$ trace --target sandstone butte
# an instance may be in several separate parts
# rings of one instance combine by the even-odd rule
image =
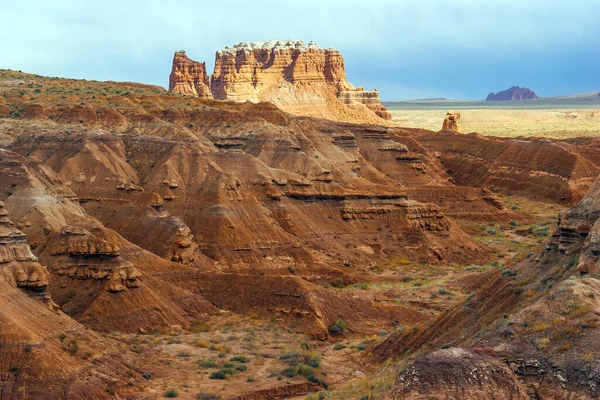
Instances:
[[[495,93],[491,93],[487,96],[486,101],[503,101],[520,100],[537,99],[538,97],[536,93],[530,89],[526,88],[522,88],[518,86],[514,86],[506,90]]]
[[[213,73],[209,80],[206,68],[206,64],[190,60],[184,51],[175,52],[169,84],[169,91],[220,100],[261,102],[270,101],[285,111],[298,115],[320,117],[342,121],[381,123],[385,120],[391,120],[392,116],[381,103],[377,89],[368,92],[362,87],[355,87],[347,81],[343,57],[339,51],[333,48],[323,49],[312,41],[307,45],[302,41],[269,41],[253,43],[239,43],[232,47],[217,51]]]

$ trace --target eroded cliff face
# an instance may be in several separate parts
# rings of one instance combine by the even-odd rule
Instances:
[[[6,279],[17,287],[25,290],[44,301],[51,309],[55,309],[56,305],[52,301],[50,295],[47,290],[49,283],[49,273],[46,268],[38,263],[37,257],[33,255],[24,233],[17,229],[14,224],[9,218],[8,213],[4,206],[4,203],[0,201],[0,273],[4,275]]]
[[[412,351],[416,354],[433,350],[430,354],[418,356],[413,364],[401,371],[396,380],[393,391],[395,399],[446,398],[486,399],[490,392],[503,398],[550,398],[597,399],[600,392],[600,370],[593,354],[600,339],[600,332],[597,328],[600,303],[598,299],[600,292],[599,266],[600,250],[600,178],[598,178],[579,204],[561,214],[556,232],[538,252],[521,261],[487,275],[465,303],[452,308],[423,330],[413,333],[401,333],[389,339],[374,350],[378,357],[387,357]],[[469,330],[480,330],[477,335],[469,334]]]
[[[301,41],[271,41],[254,43],[241,43],[216,52],[214,71],[210,81],[210,91],[215,99],[224,100],[257,102],[268,101],[291,113],[345,121],[376,122],[380,119],[391,120],[391,115],[381,103],[377,90],[365,91],[362,87],[356,88],[346,80],[344,60],[340,52],[332,48],[324,49],[312,42],[307,45]],[[170,91],[177,93],[195,94],[201,97],[209,97],[206,86],[208,81],[204,64],[192,61],[182,52],[177,52],[174,57],[173,68],[170,81]]]
[[[365,91],[363,87],[359,87],[353,90],[340,90],[338,93],[338,98],[345,104],[351,107],[361,105],[365,106],[376,114],[376,115],[385,120],[391,120],[392,116],[381,103],[377,89],[370,91]]]
[[[561,352],[534,353],[542,333],[526,331],[529,316],[561,321],[552,329],[575,327],[574,334],[551,340],[577,340],[566,361],[580,360],[579,349],[590,349],[600,338],[592,327],[599,312],[600,286],[591,266],[580,280],[563,279],[578,275],[576,264],[553,262],[579,256],[577,245],[593,256],[595,242],[582,235],[562,253],[551,244],[538,263],[518,271],[497,269],[471,275],[459,291],[476,293],[438,318],[413,303],[399,304],[391,293],[387,301],[321,286],[342,282],[346,287],[373,276],[372,268],[399,255],[415,264],[464,265],[489,260],[490,252],[451,218],[507,222],[520,214],[505,207],[494,191],[505,191],[570,203],[579,200],[598,172],[600,144],[582,139],[570,141],[518,140],[348,123],[294,116],[269,103],[237,103],[159,93],[149,87],[106,100],[94,90],[121,91],[127,85],[47,79],[10,71],[0,82],[0,88],[12,113],[0,125],[0,195],[17,229],[27,235],[32,251],[51,274],[50,293],[70,316],[89,327],[104,332],[164,331],[174,325],[185,328],[201,318],[224,310],[283,320],[291,329],[325,340],[340,318],[356,333],[371,335],[394,326],[418,326],[392,335],[381,348],[383,359],[426,345],[437,350],[445,344],[471,346],[486,332],[503,335],[509,325],[504,315],[518,314],[509,328],[522,330],[513,339],[481,346],[514,346],[508,355],[516,361],[513,368],[472,350],[442,352],[408,370],[394,390],[400,396],[418,395],[421,379],[432,386],[428,393],[444,395],[465,389],[476,399],[489,390],[519,396],[520,371],[530,372],[534,383],[555,369],[544,358]],[[78,370],[73,383],[85,382],[88,371],[113,364],[94,361],[87,370],[79,368],[84,362],[61,349],[60,332],[85,329],[60,311],[40,319],[40,309],[46,306],[19,287],[11,269],[8,283],[0,274],[0,332],[6,328],[52,343],[52,365],[42,365],[40,371]],[[592,363],[568,365],[557,356],[558,371],[569,383],[599,386],[596,371],[588,379],[582,375]],[[587,206],[560,225],[592,233],[594,209]],[[88,333],[76,338],[96,357],[104,355],[113,343]],[[41,86],[37,97],[21,96],[21,89],[31,84]],[[116,364],[113,372],[101,370],[102,376],[130,372]],[[570,303],[588,313],[567,316]],[[122,357],[136,354],[121,346],[112,348]],[[441,380],[448,365],[457,367],[450,379]],[[542,300],[528,310],[530,295]],[[77,93],[62,97],[61,85]],[[20,235],[13,231],[5,236],[14,242]],[[466,382],[462,377],[468,373],[478,381]],[[549,292],[549,276],[556,288]]]
[[[582,274],[589,275],[597,277],[600,272],[600,177],[594,183],[578,205],[568,210],[561,213],[558,224],[558,228],[550,240],[547,248],[554,246],[560,251],[569,255],[574,254],[573,247],[579,254],[577,265],[577,270]]]
[[[204,98],[213,98],[210,88],[210,81],[206,71],[206,66],[205,62],[197,62],[189,59],[184,51],[178,51],[174,54],[172,69],[169,80],[169,91],[176,93],[181,93],[195,95]]]
[[[0,354],[2,360],[0,380],[1,398],[21,398],[25,387],[27,388],[27,397],[32,399],[55,398],[74,399],[84,397],[103,398],[107,381],[133,375],[131,355],[120,344],[88,330],[61,311],[51,298],[49,281],[51,274],[32,252],[25,234],[15,226],[4,203],[0,202]],[[102,360],[99,374],[87,358]]]

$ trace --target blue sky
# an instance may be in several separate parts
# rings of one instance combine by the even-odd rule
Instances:
[[[168,1],[146,0],[63,1],[31,0],[24,2],[0,0],[0,68],[10,68],[44,75],[102,80],[127,80],[167,86],[173,52],[184,48],[192,59],[205,62],[212,73],[215,50],[242,41],[258,41],[274,39],[313,40],[323,47],[337,47],[345,57],[348,79],[356,86],[378,89],[384,101],[432,97],[468,99],[484,99],[489,92],[502,90],[514,85],[527,86],[544,96],[600,91],[600,0],[335,0],[244,0],[174,0]]]

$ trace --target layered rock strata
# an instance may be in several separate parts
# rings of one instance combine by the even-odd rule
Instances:
[[[47,290],[49,283],[49,274],[46,268],[38,263],[37,257],[32,253],[24,233],[17,229],[14,224],[9,218],[3,202],[0,201],[0,273],[8,274],[8,280],[14,282],[17,287],[24,289],[37,296],[48,304],[52,308],[56,308]]]
[[[92,279],[106,282],[105,289],[112,293],[118,293],[130,288],[137,288],[141,285],[139,279],[141,275],[130,262],[125,261],[120,255],[120,249],[116,243],[111,243],[95,236],[83,228],[69,226],[62,229],[60,242],[51,249],[51,256],[60,257],[62,261],[54,268],[55,273],[62,276],[67,276],[72,279]]]
[[[216,52],[214,71],[210,80],[210,90],[208,90],[209,81],[204,63],[200,63],[190,60],[183,51],[175,52],[169,88],[170,92],[190,94],[222,100],[261,102],[268,101],[289,112],[304,115],[351,121],[376,122],[378,117],[387,120],[391,120],[391,115],[381,103],[378,90],[366,91],[361,87],[356,88],[346,80],[344,60],[340,52],[333,48],[323,49],[312,41],[307,45],[302,41],[269,41],[253,43],[240,43]]]
[[[385,106],[382,105],[379,97],[379,93],[376,88],[372,91],[365,91],[363,87],[358,87],[354,90],[340,90],[338,93],[338,98],[345,104],[351,106],[362,104],[372,111],[381,118],[385,120],[392,120],[392,115],[387,110]]]
[[[195,95],[204,98],[213,98],[210,88],[210,81],[206,71],[206,63],[193,61],[187,57],[185,51],[176,51],[173,59],[172,70],[169,80],[169,91],[176,93],[181,93]]]

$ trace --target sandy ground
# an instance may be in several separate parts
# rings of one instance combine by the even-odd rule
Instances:
[[[440,129],[447,111],[460,111],[462,128],[464,133],[477,132],[484,135],[513,137],[522,136],[543,136],[553,138],[588,136],[600,136],[600,108],[596,109],[463,109],[448,109],[391,109],[393,120],[403,126],[428,129],[436,131]]]

